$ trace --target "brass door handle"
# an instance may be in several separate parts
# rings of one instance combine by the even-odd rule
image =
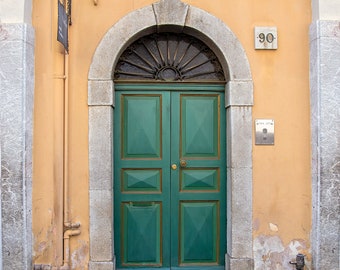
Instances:
[[[171,166],[172,170],[176,170],[177,169],[177,165],[176,164],[172,164]]]
[[[186,167],[187,165],[187,164],[186,160],[180,160],[180,166],[182,167]]]

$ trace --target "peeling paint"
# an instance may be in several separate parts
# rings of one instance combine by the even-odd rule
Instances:
[[[43,229],[41,229],[38,234],[34,237],[34,246],[33,253],[34,251],[33,261],[37,260],[40,257],[44,256],[45,252],[51,244],[49,243],[51,242],[49,237],[50,233],[50,229],[47,230],[46,234],[45,239],[49,239],[41,242],[39,240],[41,236],[43,233]]]
[[[51,227],[49,227],[45,233],[45,237],[43,238],[46,240],[39,241],[39,239],[41,239],[43,233],[42,230],[35,236],[34,241],[34,248],[33,263],[41,258],[48,256],[49,250],[54,247],[53,237],[55,234],[55,229],[52,225]]]
[[[297,254],[300,253],[305,253],[307,246],[305,241],[300,239],[294,239],[285,246],[279,236],[269,236],[261,235],[254,239],[253,252],[254,250],[254,262],[256,270],[281,270],[296,269],[288,262],[294,261]],[[311,269],[309,260],[305,260],[306,263],[305,270]]]
[[[39,232],[34,236],[33,262],[34,263],[41,261],[45,259],[49,258],[49,254],[53,249],[53,257],[56,263],[57,262],[62,260],[61,256],[62,256],[61,250],[57,250],[55,242],[57,238],[57,229],[55,213],[50,209],[46,212],[48,213],[47,218],[48,216],[49,225],[48,227],[41,227]]]
[[[271,231],[276,232],[280,231],[279,230],[277,225],[272,223],[269,223],[269,227]]]
[[[78,248],[72,252],[71,259],[71,263],[72,269],[84,270],[87,269],[87,265],[89,252],[89,247],[87,242],[83,240],[79,240],[78,243]]]

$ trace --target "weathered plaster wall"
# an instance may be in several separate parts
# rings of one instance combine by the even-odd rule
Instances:
[[[251,68],[254,84],[254,95],[253,120],[259,118],[271,118],[275,120],[275,146],[253,146],[253,249],[256,269],[285,269],[289,260],[293,259],[298,251],[307,255],[306,261],[310,261],[311,203],[311,187],[309,97],[309,81],[308,77],[309,63],[308,27],[311,21],[311,0],[254,1],[193,0],[184,2],[205,10],[223,21],[236,35],[245,49]],[[109,1],[99,0],[96,7],[92,1],[73,0],[72,17],[73,24],[70,28],[69,128],[69,167],[71,214],[72,220],[81,222],[81,235],[71,239],[72,263],[75,269],[86,269],[86,264],[89,259],[89,231],[88,137],[87,77],[94,51],[107,30],[121,18],[132,11],[150,4],[155,1],[135,0],[121,1],[115,0]],[[60,75],[60,47],[56,46],[55,32],[56,8],[48,1],[34,1],[34,24],[37,30],[36,71],[40,71],[36,81],[38,96],[36,100],[35,124],[35,165],[34,220],[36,263],[55,263],[60,253],[55,251],[53,244],[58,238],[58,224],[60,218],[57,200],[58,196],[48,197],[44,194],[52,194],[59,189],[60,145],[59,131],[61,131],[59,115],[62,105],[60,94],[60,81],[51,79],[55,75]],[[277,51],[255,51],[254,46],[254,26],[277,26],[279,46]]]
[[[254,96],[253,119],[262,118],[275,119],[275,146],[253,146],[253,215],[254,253],[255,269],[291,269],[288,260],[293,260],[298,252],[306,254],[306,262],[310,265],[311,191],[310,160],[309,101],[309,93],[308,70],[309,66],[308,53],[308,31],[311,18],[311,1],[281,1],[277,2],[269,1],[228,1],[227,6],[213,11],[227,23],[241,41],[249,58],[254,82]],[[278,49],[273,51],[264,51],[254,50],[252,30],[254,26],[276,26],[278,30]]]
[[[308,253],[307,245],[307,241],[302,239],[291,240],[288,244],[283,243],[280,237],[276,235],[270,236],[266,236],[262,235],[254,239],[254,260],[256,263],[255,269],[262,270],[288,269],[290,269],[293,267],[289,262],[294,261],[295,256],[299,253]],[[305,269],[310,269],[310,264],[308,261]]]
[[[34,109],[34,137],[33,160],[33,224],[34,248],[33,259],[34,263],[44,263],[58,266],[63,264],[62,258],[63,232],[63,192],[62,188],[64,169],[63,159],[64,147],[64,137],[63,139],[64,121],[64,51],[61,44],[57,42],[56,38],[57,34],[57,1],[33,1],[33,24],[36,32],[35,55],[35,86]]]

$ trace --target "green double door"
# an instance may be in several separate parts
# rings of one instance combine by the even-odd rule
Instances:
[[[226,189],[225,156],[225,113],[223,87],[216,85],[208,85],[204,87],[167,85],[137,87],[132,85],[117,85],[116,96],[114,141],[115,148],[114,179],[114,240],[117,268],[128,268],[195,269],[224,269],[226,209],[225,204]]]

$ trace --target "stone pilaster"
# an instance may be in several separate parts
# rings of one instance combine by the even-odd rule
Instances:
[[[323,21],[319,20],[314,22],[311,26],[310,31],[310,57],[311,61],[310,68],[311,108],[312,142],[312,187],[313,203],[312,230],[312,241],[313,269],[323,270],[330,269],[339,269],[339,247],[340,243],[339,239],[340,225],[339,215],[340,211],[340,201],[339,196],[340,188],[340,146],[339,142],[340,134],[340,33],[340,21]]]
[[[32,207],[31,203],[32,171],[32,134],[34,79],[34,32],[32,26],[22,23],[15,24],[0,24],[0,120],[1,176],[1,225],[2,269],[6,270],[15,269],[32,269],[32,220],[31,213]]]

